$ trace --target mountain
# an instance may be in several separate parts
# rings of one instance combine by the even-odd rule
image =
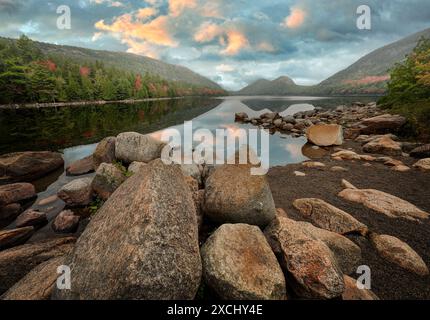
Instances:
[[[147,57],[142,56],[129,53],[105,51],[101,50],[95,50],[71,46],[57,45],[34,41],[35,45],[39,47],[45,55],[55,55],[64,57],[76,63],[94,63],[98,61],[109,67],[114,67],[125,71],[129,71],[135,73],[144,74],[148,73],[152,75],[158,76],[168,81],[177,81],[194,86],[207,88],[217,90],[223,90],[218,84],[196,73],[185,67],[171,64]],[[0,41],[15,41],[17,40],[2,38],[0,36]]]
[[[324,95],[369,94],[383,94],[386,90],[386,86],[389,79],[389,71],[395,64],[404,60],[406,55],[410,54],[421,38],[430,38],[430,28],[414,34],[369,53],[347,68],[337,73],[315,86],[304,86],[296,85],[289,77],[281,77],[272,81],[262,79],[257,81],[232,94],[241,95]]]
[[[260,79],[254,82],[242,89],[233,94],[240,95],[286,95],[299,94],[306,91],[309,88],[305,86],[296,85],[292,79],[286,76],[283,76],[271,81],[266,79]]]

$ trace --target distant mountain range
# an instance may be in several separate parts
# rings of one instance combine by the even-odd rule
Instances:
[[[138,74],[143,74],[148,73],[152,75],[157,75],[166,80],[171,81],[176,81],[198,87],[207,88],[217,90],[224,90],[221,86],[205,77],[196,73],[185,67],[171,64],[147,57],[142,56],[129,53],[95,50],[71,46],[49,44],[35,41],[35,44],[47,55],[59,55],[78,63],[94,63],[97,61],[102,62],[104,65],[132,72]],[[12,39],[8,39],[0,37],[1,41],[17,41]]]
[[[405,38],[376,50],[363,57],[349,67],[339,72],[315,86],[306,86],[296,85],[293,80],[286,76],[278,78],[272,81],[264,79],[260,79],[232,94],[239,95],[335,95],[358,94],[383,94],[386,90],[386,86],[389,79],[389,71],[395,64],[404,60],[405,56],[411,52],[421,38],[430,38],[430,28],[423,31],[416,33]]]

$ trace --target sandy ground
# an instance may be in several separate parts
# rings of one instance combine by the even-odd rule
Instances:
[[[320,198],[347,212],[368,226],[371,231],[395,236],[409,244],[423,259],[430,268],[430,220],[420,223],[390,218],[369,209],[360,204],[349,202],[336,195],[342,190],[341,179],[345,179],[359,188],[370,188],[384,191],[408,201],[430,213],[430,173],[414,169],[408,172],[394,172],[391,168],[379,163],[372,163],[371,167],[363,166],[364,161],[332,161],[328,154],[316,160],[325,163],[327,167],[322,169],[306,168],[299,164],[272,168],[268,174],[268,180],[272,191],[276,206],[284,209],[291,218],[298,220],[305,220],[301,215],[292,205],[293,200],[300,198]],[[372,290],[382,299],[430,299],[430,276],[422,277],[415,275],[396,266],[380,257],[366,239],[361,237],[350,238],[361,247],[363,257],[362,264],[367,265],[371,268],[372,276]],[[350,170],[347,172],[332,172],[328,170],[333,166],[341,166]],[[412,165],[416,160],[409,158],[398,158],[408,165]],[[359,145],[350,142],[347,146],[361,153]],[[296,177],[293,171],[300,171],[306,173],[306,177]]]

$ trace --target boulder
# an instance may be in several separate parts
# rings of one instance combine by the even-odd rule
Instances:
[[[16,217],[22,212],[22,208],[20,204],[18,203],[12,203],[0,208],[0,227],[5,221],[7,225],[8,223],[6,222]]]
[[[0,184],[4,183],[24,181],[32,181],[44,176],[49,173],[63,166],[64,162],[61,153],[50,152],[46,151],[47,152],[20,152],[7,154],[0,156]]]
[[[9,184],[0,186],[0,207],[5,206],[9,204],[25,201],[34,198],[36,195],[35,187],[29,183],[15,183],[13,184]]]
[[[92,157],[93,159],[93,167],[94,171],[96,171],[102,162],[103,163],[112,163],[116,160],[115,155],[115,151],[116,137],[108,137],[104,139],[97,145]]]
[[[286,287],[284,275],[275,256],[261,231],[258,227],[245,224],[224,224],[213,233],[202,247],[201,251],[203,266],[203,275],[206,283],[221,299],[236,300],[282,300],[286,298]]]
[[[423,211],[412,204],[395,196],[389,194],[378,190],[370,189],[346,189],[337,194],[342,198],[353,202],[360,203],[369,208],[392,218],[402,218],[414,221],[418,219],[428,219],[429,214]]]
[[[204,212],[211,219],[219,223],[243,223],[261,226],[266,226],[274,217],[276,212],[273,198],[271,193],[270,188],[265,176],[251,174],[251,165],[230,165],[226,164],[216,168],[206,181]]]
[[[413,165],[413,167],[424,171],[429,171],[430,169],[430,158],[425,158],[420,160]]]
[[[57,233],[74,233],[76,232],[79,225],[79,220],[80,220],[79,216],[74,215],[73,211],[69,210],[65,210],[65,211],[60,212],[55,219],[52,224],[52,229]]]
[[[59,256],[44,262],[34,268],[0,297],[1,300],[49,300],[52,293],[58,277],[57,268],[65,263],[65,256]]]
[[[134,174],[141,170],[143,167],[147,165],[146,163],[134,161],[134,162],[131,163],[128,168],[128,171]]]
[[[2,250],[10,248],[21,244],[25,242],[32,236],[34,232],[34,228],[30,226],[26,227],[8,230],[4,230],[0,231],[0,250]]]
[[[338,297],[343,293],[344,289],[343,275],[330,249],[320,240],[316,240],[306,235],[299,224],[292,220],[277,214],[277,216],[265,230],[265,235],[270,245],[277,256],[286,275],[290,285],[298,296],[302,298],[330,299]]]
[[[385,114],[374,117],[362,120],[361,124],[364,126],[361,130],[361,134],[381,134],[395,132],[399,131],[406,122],[406,118],[399,115],[395,115]]]
[[[380,138],[374,139],[363,146],[363,151],[368,153],[381,154],[382,154],[390,156],[401,156],[402,154],[401,144],[393,140],[388,136],[383,136]]]
[[[343,145],[343,131],[341,126],[337,125],[330,125],[322,124],[320,125],[313,125],[307,129],[307,137],[310,142],[318,146],[322,146]]]
[[[58,299],[92,299],[99,300],[130,299],[169,300],[193,299],[199,286],[201,277],[201,262],[199,250],[196,214],[192,196],[179,167],[172,165],[164,165],[160,159],[150,163],[120,186],[91,220],[77,242],[75,249],[66,264],[70,266],[73,277],[72,289],[67,291],[54,289],[53,298]]]
[[[339,266],[344,274],[351,274],[355,272],[360,264],[361,258],[361,251],[360,247],[353,242],[347,238],[337,233],[332,232],[324,229],[318,228],[307,222],[297,222],[297,223],[305,234],[310,237],[319,240],[323,242],[329,247],[333,254]]]
[[[426,144],[426,145],[421,146],[413,149],[410,153],[410,156],[416,158],[420,159],[425,158],[430,158],[430,144]]]
[[[350,301],[359,300],[379,300],[379,299],[371,290],[365,289],[359,289],[357,285],[357,280],[354,279],[344,274],[345,289],[344,293],[342,295],[342,300]]]
[[[97,170],[95,175],[92,181],[92,189],[101,199],[106,200],[110,197],[115,190],[126,180],[126,176],[124,174],[116,165],[112,164],[102,163]]]
[[[202,181],[201,172],[198,165],[196,164],[181,164],[180,167],[182,171],[185,176],[190,176],[195,179],[200,184],[198,185],[202,184]]]
[[[373,245],[379,254],[385,259],[395,264],[404,269],[417,274],[421,276],[426,276],[430,273],[426,265],[420,256],[407,244],[395,237],[387,235],[380,235],[372,233],[370,236],[370,240]]]
[[[244,121],[244,120],[249,118],[247,114],[248,113],[242,112],[238,113],[236,113],[235,116],[235,122],[239,122]]]
[[[128,132],[126,133],[122,133],[117,136],[115,146],[115,153],[116,159],[123,161],[126,163],[131,163],[134,161],[149,163],[151,161],[160,158],[162,150],[166,144],[154,138],[149,135],[143,135],[138,133],[132,132]]]
[[[76,161],[69,165],[66,169],[66,174],[69,176],[77,176],[86,174],[94,171],[93,158],[92,154],[89,156],[84,158]]]
[[[93,178],[81,178],[72,181],[67,184],[60,189],[57,194],[59,198],[65,202],[67,206],[72,207],[86,206],[91,202],[92,198],[92,189],[91,185]]]
[[[6,250],[0,252],[0,294],[6,291],[38,265],[54,257],[62,256],[68,254],[73,248],[76,238],[70,238],[51,239],[32,244],[26,244]]]
[[[320,199],[310,198],[305,198],[303,199],[298,199],[293,202],[293,206],[305,217],[311,220],[316,226],[339,234],[358,233],[364,235],[366,234],[368,230],[367,226],[357,220],[346,212]]]
[[[16,220],[15,223],[16,223],[16,227],[20,228],[30,226],[36,227],[40,227],[48,223],[48,221],[46,213],[41,212],[31,209],[29,209],[21,214]]]

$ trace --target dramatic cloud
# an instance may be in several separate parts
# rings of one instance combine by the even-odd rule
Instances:
[[[225,0],[53,0],[46,2],[35,0],[0,0],[0,36],[15,37],[25,33],[35,40],[107,50],[124,51],[157,58],[167,62],[181,64],[218,82],[228,89],[237,89],[259,78],[273,79],[286,74],[300,84],[315,84],[341,70],[373,50],[410,34],[430,27],[430,0],[369,0],[365,3],[371,7],[372,30],[360,30],[356,28],[357,7],[364,3],[360,0],[267,0],[263,1]],[[66,4],[71,7],[72,30],[58,30],[56,26],[57,6]]]

